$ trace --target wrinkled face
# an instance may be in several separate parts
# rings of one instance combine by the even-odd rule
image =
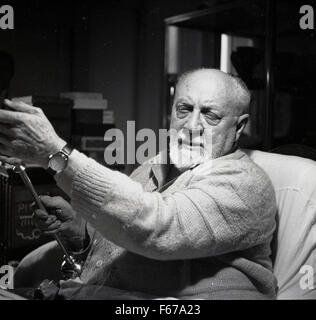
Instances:
[[[231,79],[226,75],[219,72],[197,72],[190,75],[178,85],[176,92],[172,113],[170,129],[170,157],[171,161],[180,171],[184,171],[197,165],[212,159],[218,158],[231,152],[235,144],[239,137],[237,127],[240,122],[240,113],[234,108],[233,95],[230,89],[232,85]]]

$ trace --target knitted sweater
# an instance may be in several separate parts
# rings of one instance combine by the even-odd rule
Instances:
[[[104,167],[75,150],[71,156],[67,169],[56,179],[60,187],[71,196],[72,206],[97,232],[81,278],[83,282],[88,284],[109,286],[118,289],[142,292],[155,296],[171,296],[179,298],[226,299],[275,299],[276,282],[272,272],[270,244],[275,228],[276,205],[273,187],[266,174],[241,151],[213,160],[183,173],[168,188],[163,188],[166,179],[165,166],[154,164],[150,161],[139,168],[130,177]]]

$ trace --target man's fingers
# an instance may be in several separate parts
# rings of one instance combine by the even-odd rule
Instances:
[[[40,198],[42,202],[47,209],[60,209],[64,208],[69,205],[68,204],[62,197],[56,196],[58,197],[44,196],[40,196]]]
[[[10,161],[10,157],[2,155],[0,155],[0,162],[11,164],[9,161]],[[2,147],[0,144],[0,151],[2,151]]]
[[[4,102],[4,104],[14,111],[18,111],[19,112],[33,114],[38,113],[38,108],[32,106],[25,103],[21,101],[17,101],[13,102],[7,99],[5,99]]]
[[[37,227],[42,231],[50,231],[59,230],[62,224],[61,223],[59,220],[57,220],[56,216],[50,215],[45,218],[42,216],[34,215],[34,221]]]
[[[34,211],[34,218],[42,220],[44,220],[48,219],[49,216],[47,212],[46,212],[42,210],[38,209]]]
[[[45,219],[36,218],[34,217],[36,225],[42,230],[46,230],[50,228],[54,229],[56,228],[56,224],[57,218],[54,216],[49,216]]]
[[[20,159],[12,157],[1,155],[0,156],[0,161],[8,164],[13,166],[22,165],[23,163],[24,162]],[[0,147],[0,152],[1,150],[1,145]]]
[[[40,196],[40,198],[43,204],[49,213],[56,216],[61,222],[65,222],[72,218],[75,215],[72,208],[68,202],[61,197],[57,196],[57,197],[44,196]]]
[[[62,209],[55,209],[53,214],[55,214],[58,219],[63,222],[67,221],[69,218]]]
[[[46,224],[49,225],[50,225],[56,222],[57,221],[57,217],[53,215],[52,215],[48,216],[48,217],[46,221]]]
[[[3,124],[14,124],[22,122],[23,116],[26,116],[22,113],[13,111],[5,110],[1,110],[0,108],[0,123]]]
[[[34,219],[40,221],[45,222],[45,225],[49,225],[53,223],[57,220],[58,217],[57,216],[53,214],[49,214],[42,210],[38,209],[34,211]]]
[[[43,232],[58,232],[61,226],[61,222],[57,220],[58,221],[56,221],[48,226],[43,224],[38,226],[41,230]]]
[[[11,128],[11,126],[4,124],[0,124],[0,134],[1,134],[8,137],[14,137],[15,135],[14,129],[13,131]]]

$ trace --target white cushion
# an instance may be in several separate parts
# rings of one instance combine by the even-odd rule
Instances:
[[[257,151],[244,150],[251,158],[256,163],[267,173],[270,178],[275,189],[278,209],[278,228],[276,237],[277,245],[274,267],[274,272],[277,279],[279,288],[278,293],[278,299],[316,299],[316,287],[314,279],[316,280],[316,188],[316,162],[311,160],[298,157],[275,154]],[[307,279],[309,275],[314,288],[309,287]],[[302,266],[307,266],[303,273]],[[312,267],[314,272],[310,274]]]

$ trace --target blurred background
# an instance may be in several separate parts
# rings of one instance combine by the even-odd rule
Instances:
[[[9,89],[9,97],[33,96],[60,97],[61,92],[99,92],[107,102],[107,109],[113,111],[116,127],[126,130],[126,120],[135,120],[137,128],[151,128],[155,130],[168,126],[168,114],[173,92],[173,85],[177,76],[187,70],[199,67],[214,67],[241,76],[253,92],[252,122],[247,131],[249,135],[243,142],[244,146],[268,149],[287,143],[301,143],[316,147],[314,93],[316,62],[315,30],[300,30],[299,23],[301,15],[299,11],[302,4],[314,5],[316,1],[270,0],[212,0],[207,1],[193,0],[175,0],[171,1],[155,0],[112,0],[101,3],[93,0],[63,1],[5,1],[15,8],[15,30],[0,31],[0,61],[9,61],[1,58],[1,54],[9,54],[15,70]]]

